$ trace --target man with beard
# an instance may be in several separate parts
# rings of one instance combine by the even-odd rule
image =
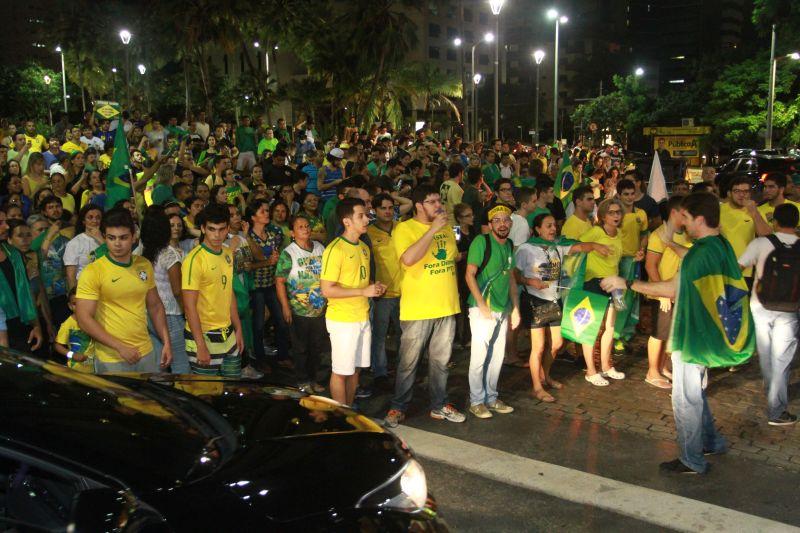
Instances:
[[[513,274],[514,264],[513,246],[508,240],[511,224],[511,209],[504,205],[499,204],[488,212],[490,232],[472,241],[467,258],[466,282],[470,292],[468,300],[470,325],[472,336],[469,372],[470,398],[470,412],[478,418],[492,418],[492,411],[503,414],[512,413],[514,409],[498,398],[497,384],[502,366],[509,316],[511,320],[511,328],[516,329],[520,320],[517,287]]]

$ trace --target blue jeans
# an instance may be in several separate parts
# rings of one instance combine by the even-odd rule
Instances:
[[[725,439],[716,431],[706,396],[708,369],[701,365],[687,363],[682,360],[680,352],[673,352],[672,357],[673,370],[672,403],[677,433],[677,442],[679,449],[679,458],[684,465],[700,473],[705,472],[708,464],[704,457],[703,450],[723,452],[728,448]]]
[[[289,358],[289,328],[284,320],[280,304],[278,300],[275,285],[268,287],[255,289],[250,292],[253,332],[254,354],[256,360],[264,361],[266,357],[264,346],[265,306],[269,309],[270,319],[273,323],[275,332],[275,338],[278,360],[284,360]]]
[[[469,321],[472,334],[470,361],[468,376],[470,391],[470,405],[494,404],[498,397],[497,386],[504,358],[506,341],[506,334],[508,327],[508,314],[491,311],[492,318],[488,319],[484,318],[477,307],[469,307]]]
[[[455,330],[455,315],[434,319],[401,321],[402,333],[400,347],[400,358],[396,375],[395,394],[391,404],[392,409],[405,411],[412,398],[416,371],[423,348],[428,342],[430,410],[442,409],[446,402],[446,386],[449,371],[447,365],[450,359]]]
[[[754,322],[757,346],[761,371],[767,397],[767,415],[770,420],[776,419],[788,408],[788,395],[787,391],[791,365],[798,343],[798,318],[797,313],[771,311],[764,308],[759,302],[751,300],[750,304]]]
[[[166,319],[169,333],[169,337],[172,349],[172,361],[170,367],[171,374],[190,374],[191,370],[186,352],[184,335],[185,323],[184,315],[166,315]],[[153,352],[158,355],[159,359],[163,345],[148,316],[148,332],[153,345]]]
[[[390,323],[399,326],[399,297],[373,298],[372,315],[372,323],[371,362],[373,377],[386,377],[388,374],[386,350],[385,351],[386,338]]]

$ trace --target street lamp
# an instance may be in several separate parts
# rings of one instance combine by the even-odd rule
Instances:
[[[145,65],[141,64],[140,63],[137,67],[137,68],[141,75],[143,75],[146,73],[146,69]]]
[[[645,72],[643,68],[641,67],[637,67],[634,72],[635,76],[637,77],[641,77],[643,76]]]
[[[145,92],[145,98],[146,100],[148,113],[151,112],[149,96],[149,85],[146,79],[144,80]],[[138,72],[143,76],[144,76],[147,70],[145,64],[138,64],[137,67]]]
[[[132,35],[128,30],[124,29],[119,32],[119,36],[122,42],[125,47],[126,59],[126,93],[127,105],[130,106],[131,105],[130,82],[130,50],[129,45]]]
[[[457,63],[458,67],[458,75],[462,88],[462,101],[463,105],[462,120],[462,125],[467,115],[467,101],[463,70],[463,53],[460,49],[463,43],[462,39],[459,37],[455,37],[452,42],[458,53],[458,59]],[[466,128],[463,128],[462,134],[466,140]]]
[[[554,123],[554,141],[558,144],[558,62],[559,40],[559,30],[560,24],[564,24],[568,22],[568,18],[566,16],[560,15],[556,9],[551,8],[547,12],[548,19],[555,21],[554,63],[554,107],[553,111]]]
[[[67,100],[66,78],[65,73],[65,68],[64,53],[60,45],[55,48],[56,52],[60,54],[62,75],[63,98],[64,108],[64,114],[68,113]]]
[[[533,52],[532,56],[536,64],[536,90],[535,107],[534,136],[534,144],[539,144],[539,111],[540,89],[539,82],[540,84],[540,66],[545,56],[545,52],[540,49]]]
[[[482,80],[482,75],[479,73],[475,73],[472,78],[473,84],[473,113],[474,133],[473,142],[478,139],[478,126],[477,109],[478,87]]]
[[[494,138],[499,138],[499,45],[499,22],[501,10],[505,3],[505,0],[489,0],[492,13],[495,17],[495,35],[496,39],[495,43],[494,60]]]
[[[477,139],[478,128],[477,109],[477,98],[474,90],[473,95],[473,103],[472,107],[473,111],[473,141]],[[474,83],[476,84],[480,82],[480,75],[475,72],[475,52],[476,48],[480,43],[480,41],[473,44],[471,50],[471,71],[473,75],[473,81],[475,80],[475,76],[478,76],[478,81]],[[491,43],[495,40],[495,35],[488,31],[483,37],[482,42]]]
[[[52,114],[50,105],[50,101],[49,97],[50,97],[49,89],[52,82],[52,78],[48,75],[44,75],[43,80],[46,86],[46,99],[48,111],[49,123],[51,127],[53,123],[52,118]]]

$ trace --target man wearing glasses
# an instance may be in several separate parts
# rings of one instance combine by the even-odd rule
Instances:
[[[721,204],[720,215],[720,227],[721,233],[730,243],[737,257],[741,257],[748,245],[756,236],[765,236],[770,234],[772,230],[757,208],[756,204],[751,198],[751,181],[749,177],[741,176],[733,179],[730,184],[727,202]],[[751,266],[742,271],[748,286],[752,289],[753,277],[753,270]]]
[[[512,180],[505,178],[498,178],[494,185],[495,196],[481,214],[479,222],[482,234],[490,232],[489,223],[489,214],[496,205],[503,205],[508,207],[513,211],[516,206],[513,191]]]

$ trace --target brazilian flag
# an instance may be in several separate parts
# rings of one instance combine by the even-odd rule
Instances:
[[[118,201],[131,198],[133,194],[131,179],[130,159],[126,137],[124,133],[120,135],[115,135],[115,140],[114,149],[106,180],[106,193],[105,210],[111,209]]]
[[[748,360],[753,354],[755,345],[754,326],[749,306],[749,292],[737,262],[736,256],[729,242],[722,236],[716,235],[697,239],[682,261],[671,338],[671,352],[680,352],[683,361],[708,367],[738,366]]]
[[[608,297],[584,290],[583,286],[586,267],[586,253],[576,255],[576,260],[579,261],[577,268],[570,280],[570,287],[565,300],[562,316],[561,331],[563,337],[580,344],[594,344],[601,326],[610,301]]]
[[[554,183],[554,196],[561,201],[565,209],[571,201],[572,197],[572,193],[580,184],[580,176],[576,176],[572,167],[570,156],[568,151],[564,151],[562,157],[562,162]]]
[[[638,294],[630,290],[626,290],[623,297],[626,309],[617,311],[614,330],[614,338],[628,341],[635,335],[635,328],[639,321],[640,305],[640,299]],[[619,264],[619,275],[625,279],[632,281],[639,278],[641,262],[636,262],[632,256],[623,256]]]

